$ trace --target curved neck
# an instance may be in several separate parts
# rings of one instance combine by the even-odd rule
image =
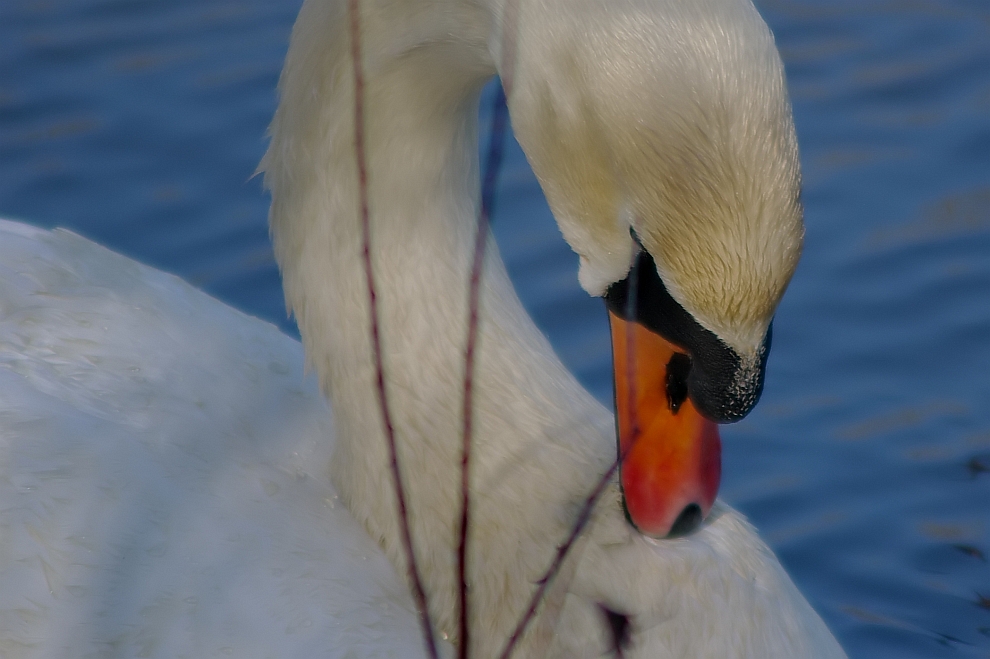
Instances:
[[[489,46],[499,7],[452,1],[402,3],[369,1],[363,5],[366,127],[373,262],[377,279],[387,393],[396,425],[400,460],[407,484],[413,534],[435,621],[449,635],[456,629],[454,563],[467,288],[478,206],[477,110],[481,85],[496,72]],[[306,3],[297,21],[280,87],[282,99],[272,127],[272,143],[263,165],[272,194],[271,230],[289,304],[297,318],[308,357],[332,403],[337,437],[331,475],[346,504],[404,573],[373,375],[366,282],[362,266],[353,134],[353,93],[344,2]],[[612,451],[611,418],[568,374],[520,305],[491,240],[483,276],[475,413],[472,583],[477,649],[482,657],[497,652],[558,542],[565,536],[575,503],[607,464]],[[549,606],[526,642],[534,654],[546,645],[557,607]],[[558,580],[558,604],[568,579]]]
[[[408,346],[429,327],[431,335],[453,340],[457,330],[468,256],[473,238],[478,195],[477,106],[481,85],[495,72],[487,52],[487,15],[468,4],[444,0],[419,3],[362,2],[365,128],[372,257],[380,298],[379,306],[391,385],[419,356]],[[306,2],[295,25],[286,64],[280,82],[281,102],[272,125],[272,142],[263,164],[272,193],[271,230],[289,305],[296,316],[311,365],[315,367],[335,407],[339,428],[352,422],[342,400],[353,394],[336,383],[352,382],[370,368],[366,282],[361,261],[361,236],[353,122],[354,98],[346,2]]]

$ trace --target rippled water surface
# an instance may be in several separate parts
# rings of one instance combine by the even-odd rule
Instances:
[[[764,401],[747,420],[724,429],[724,497],[749,515],[854,658],[990,657],[990,223],[990,7],[985,0],[763,0],[758,5],[777,36],[788,70],[803,158],[808,231],[806,254],[777,317]],[[252,173],[264,149],[263,133],[275,105],[274,87],[298,2],[291,0],[173,0],[166,2],[115,0],[1,0],[0,5],[0,215],[48,226],[64,226],[154,266],[179,274],[223,300],[295,331],[286,317],[265,223],[268,203]],[[505,169],[495,231],[521,297],[568,364],[602,401],[610,400],[608,337],[602,307],[577,288],[575,258],[562,241],[518,147],[512,146]]]

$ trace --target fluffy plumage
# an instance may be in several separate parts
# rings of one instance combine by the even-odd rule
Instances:
[[[70,657],[414,657],[419,637],[410,596],[390,564],[341,503],[327,476],[333,437],[331,416],[314,383],[302,375],[302,347],[272,326],[231,309],[173,277],[141,265],[66,231],[49,232],[0,220],[0,655],[6,659],[64,659]]]
[[[311,0],[304,5],[292,39],[264,170],[273,193],[272,232],[290,306],[298,318],[307,356],[334,410],[333,431],[324,405],[302,381],[300,347],[265,324],[242,316],[167,276],[105,251],[71,234],[0,224],[0,648],[6,658],[107,655],[180,656],[414,656],[422,653],[408,597],[393,566],[403,567],[373,380],[357,220],[351,122],[352,92],[343,1]],[[656,256],[679,245],[660,267],[684,306],[728,341],[744,345],[765,323],[793,267],[800,236],[792,131],[773,43],[751,6],[741,0],[554,0],[521,4],[512,116],[567,237],[583,258],[581,280],[591,291],[629,266],[631,224]],[[387,383],[409,489],[412,526],[436,623],[447,638],[456,628],[454,561],[460,396],[467,279],[477,208],[477,99],[504,46],[504,6],[497,0],[364,0],[373,256],[379,279]],[[670,541],[646,540],[625,522],[613,487],[553,587],[517,656],[598,657],[611,642],[601,606],[630,616],[631,658],[839,658],[845,655],[745,520],[722,504],[692,536]],[[614,458],[613,417],[576,383],[520,306],[492,243],[486,264],[478,367],[471,576],[475,657],[491,657],[500,647],[592,484]],[[769,95],[755,101],[754,131],[736,134],[736,110],[711,106],[749,93],[731,83],[737,66],[750,70]],[[754,152],[769,154],[768,170],[740,171]],[[699,95],[685,99],[685,81],[698,74]],[[677,57],[658,61],[660,43]],[[713,233],[698,218],[728,229]],[[721,282],[708,292],[698,278]]]
[[[699,282],[691,269],[671,279],[673,291],[702,290],[719,280],[700,305],[681,300],[699,318],[729,329],[724,340],[742,344],[762,334],[796,261],[801,232],[793,132],[779,64],[769,33],[751,5],[740,0],[523,2],[511,40],[501,2],[371,0],[362,4],[372,239],[383,323],[384,359],[411,504],[413,531],[435,620],[448,636],[456,629],[454,542],[458,512],[459,417],[468,274],[478,200],[477,105],[480,88],[502,60],[507,39],[517,47],[510,107],[515,129],[545,187],[566,238],[582,256],[582,281],[623,277],[632,254],[631,221],[649,246],[658,235],[686,252],[668,266],[689,262],[709,278]],[[290,306],[297,316],[307,354],[336,413],[337,445],[331,473],[345,503],[398,567],[403,565],[374,385],[361,254],[352,121],[353,94],[344,3],[309,1],[301,9],[280,84],[281,99],[263,168],[273,196],[271,228]],[[484,272],[477,398],[471,579],[479,656],[489,656],[507,635],[589,488],[614,458],[613,419],[566,372],[518,302],[493,245]],[[602,590],[604,575],[633,589],[604,604],[634,614],[663,610],[684,596],[700,598],[670,624],[672,637],[642,648],[654,657],[662,646],[693,648],[695,656],[744,656],[729,630],[712,641],[688,637],[710,624],[752,635],[759,656],[816,656],[802,644],[821,639],[821,657],[840,650],[798,595],[796,636],[781,635],[771,612],[749,630],[751,605],[731,613],[721,598],[727,573],[666,564],[661,544],[644,555],[618,548],[647,546],[625,523],[613,490],[585,544],[602,550],[592,565],[577,552],[526,643],[530,657],[567,649],[565,656],[578,656],[600,646],[591,600],[563,596],[587,577]],[[774,575],[773,593],[793,592],[773,559],[732,512],[721,517],[740,552]],[[734,133],[726,144],[693,141],[747,120],[770,131],[759,139],[777,159],[750,173],[737,165],[763,148]],[[679,148],[698,155],[697,180],[684,178],[671,154]],[[752,79],[760,98],[749,104],[728,104],[746,92],[733,78],[740,70]],[[727,169],[753,185],[755,196],[739,197],[721,177]],[[669,137],[647,149],[628,132],[637,126]],[[686,592],[659,585],[687,572],[700,580]],[[705,564],[712,526],[688,540]],[[768,215],[750,216],[750,198],[768,198]],[[643,591],[646,571],[658,579],[657,590]],[[687,206],[695,215],[663,224]],[[697,74],[698,95],[684,98]],[[707,226],[691,223],[710,210]]]

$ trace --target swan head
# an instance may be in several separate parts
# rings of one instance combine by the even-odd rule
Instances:
[[[762,392],[773,315],[799,260],[803,238],[798,150],[782,64],[768,28],[748,0],[618,0],[608,3],[576,2],[569,12],[549,10],[543,3],[528,3],[518,23],[517,58],[509,101],[515,132],[539,180],[564,237],[580,257],[579,282],[589,294],[605,297],[612,317],[614,345],[617,331],[633,336],[626,323],[645,328],[687,357],[678,367],[667,354],[644,354],[638,346],[630,355],[653,363],[654,375],[642,376],[615,353],[620,445],[624,431],[620,381],[632,372],[643,387],[667,385],[666,399],[671,402],[670,385],[682,380],[689,409],[701,419],[689,429],[696,443],[705,441],[717,459],[717,431],[702,422],[734,422],[750,412]],[[698,506],[707,514],[717,489],[718,472],[710,455],[694,460],[693,472],[702,473]],[[636,436],[654,421],[643,418],[644,404],[634,395],[632,425],[624,435]],[[680,511],[666,511],[656,533],[668,532]],[[662,413],[677,415],[677,405]]]

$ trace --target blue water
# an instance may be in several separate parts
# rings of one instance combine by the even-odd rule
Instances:
[[[985,0],[763,0],[758,4],[775,33],[788,70],[804,164],[808,232],[805,256],[777,317],[764,401],[748,419],[724,430],[724,497],[751,518],[854,658],[990,657],[990,330],[990,7]],[[274,88],[298,0],[174,0],[154,3],[131,0],[0,0],[0,216],[26,219],[44,226],[65,226],[151,265],[174,272],[223,300],[295,332],[285,313],[265,225],[267,201],[252,173],[264,149],[263,134],[275,104]],[[521,297],[562,357],[599,399],[610,399],[608,339],[603,310],[575,284],[576,260],[562,241],[517,146],[508,155],[494,229]]]

